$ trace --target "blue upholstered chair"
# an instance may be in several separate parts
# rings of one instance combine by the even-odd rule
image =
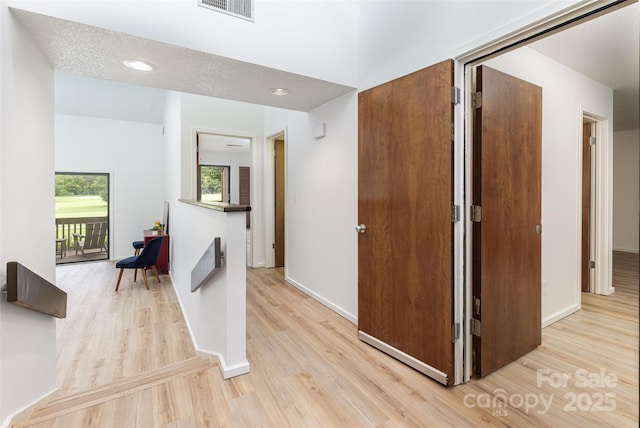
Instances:
[[[132,246],[134,249],[134,255],[139,255],[141,250],[144,248],[144,241],[134,241],[132,242]]]
[[[124,259],[116,263],[116,268],[121,270],[120,271],[115,291],[118,291],[119,286],[124,269],[135,269],[134,274],[134,282],[136,281],[137,269],[141,269],[147,291],[149,288],[147,279],[146,270],[150,268],[153,270],[159,284],[161,282],[155,266],[157,262],[164,239],[164,235],[157,238],[150,240],[138,256],[135,255]]]

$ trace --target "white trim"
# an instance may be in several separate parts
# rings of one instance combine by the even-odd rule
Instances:
[[[245,360],[245,362],[231,366],[227,365],[222,354],[216,352],[199,349],[196,349],[197,354],[202,357],[210,359],[217,359],[222,375],[225,380],[234,377],[246,374],[250,372],[250,366],[249,362]]]
[[[254,222],[258,220],[260,216],[254,205],[255,198],[253,189],[258,189],[255,185],[257,181],[254,165],[258,142],[258,135],[253,131],[235,131],[216,129],[195,126],[191,128],[191,143],[190,147],[191,155],[191,164],[190,186],[191,190],[190,195],[181,195],[181,198],[197,200],[197,182],[198,168],[193,166],[196,162],[197,156],[196,150],[197,146],[197,136],[199,133],[241,138],[250,139],[250,152],[249,157],[251,160],[249,164],[242,164],[242,166],[250,166],[250,181],[251,185],[250,200],[252,208],[250,212],[251,226],[250,230],[251,238],[251,260],[247,262],[252,266],[258,266],[262,264],[254,261],[258,253],[256,250],[257,243]],[[229,180],[231,180],[231,167]]]
[[[448,385],[448,379],[447,374],[407,354],[400,350],[389,345],[362,331],[358,331],[358,335],[359,339],[385,353],[393,357],[407,365],[424,374],[444,385]]]
[[[356,325],[358,324],[358,320],[356,315],[354,315],[314,292],[295,280],[288,276],[288,275],[285,271],[285,281],[292,285],[315,300],[337,313],[349,321]]]
[[[6,417],[0,426],[2,428],[9,428],[23,421],[28,420],[28,416],[26,419],[20,414],[25,413],[32,413],[38,408],[42,407],[54,398],[56,397],[53,395],[59,393],[59,389],[57,386],[51,390],[51,391],[40,396],[41,397],[28,404],[23,406],[11,414]],[[13,420],[20,417],[18,421]]]
[[[585,0],[573,4],[563,9],[559,9],[562,5],[552,3],[524,16],[520,19],[495,30],[460,47],[459,52],[454,58],[465,63],[482,58],[484,60],[498,56],[510,50],[515,49],[584,22],[581,18],[591,13],[589,19],[601,16],[623,7],[637,2],[637,0],[624,0],[617,4],[610,6],[616,1],[608,0]],[[526,44],[521,44],[526,40]]]
[[[569,315],[576,312],[581,309],[581,304],[577,303],[561,311],[555,313],[549,316],[542,320],[542,329]]]
[[[233,366],[227,366],[223,355],[217,352],[201,349],[198,345],[193,333],[193,330],[189,322],[188,318],[183,316],[191,341],[195,349],[197,354],[206,354],[218,360],[220,369],[224,379],[225,379],[249,373],[250,365],[247,360],[241,364],[237,364]],[[178,292],[172,274],[171,269],[169,272],[169,278],[177,298],[182,314],[186,313]]]
[[[595,172],[596,178],[595,201],[595,240],[597,244],[595,248],[595,280],[593,292],[596,294],[609,295],[616,291],[612,285],[612,267],[613,203],[612,194],[613,190],[612,161],[612,142],[609,137],[610,123],[609,119],[600,119],[596,124],[596,167]]]

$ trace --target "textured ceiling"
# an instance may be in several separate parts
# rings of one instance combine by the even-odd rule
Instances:
[[[295,110],[309,111],[354,89],[349,87],[303,76],[116,32],[20,10],[13,10],[57,70],[69,77],[56,81],[76,90],[88,90],[90,83],[78,81],[86,89],[79,89],[72,76],[79,76],[197,94]],[[640,10],[637,3],[568,29],[529,45],[533,49],[605,85],[614,89],[614,130],[640,129],[639,62],[639,24]],[[157,69],[149,74],[127,69],[121,62],[130,58],[144,59],[156,65]],[[157,122],[162,106],[157,93],[137,113],[146,112],[150,118],[138,120]],[[287,87],[292,93],[281,98],[270,93],[272,87]],[[102,94],[111,90],[103,83]]]
[[[640,5],[636,3],[560,32],[530,45],[531,48],[580,73],[613,89],[614,93],[614,130],[640,129],[640,75]]]
[[[13,9],[14,13],[23,24],[57,71],[94,78],[234,100],[295,110],[309,111],[354,89],[349,87],[189,49],[99,28],[20,10]],[[132,58],[139,59],[152,63],[157,67],[153,72],[145,73],[126,68],[121,61]],[[289,88],[290,94],[286,96],[274,96],[269,90],[275,87]]]

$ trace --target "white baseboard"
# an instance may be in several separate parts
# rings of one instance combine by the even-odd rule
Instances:
[[[223,355],[212,351],[200,349],[194,336],[192,328],[187,318],[184,317],[185,311],[179,294],[176,289],[176,286],[170,271],[169,274],[170,280],[179,303],[182,314],[188,329],[191,341],[198,354],[206,358],[215,358],[218,362],[224,379],[225,379],[249,373],[250,366],[246,359],[243,363],[230,366],[228,366],[224,359]]]
[[[337,313],[351,322],[356,325],[358,324],[358,320],[356,316],[352,314],[309,289],[293,279],[287,274],[285,276],[285,281],[289,283],[304,293],[311,297],[315,300]]]
[[[227,365],[222,354],[210,351],[201,350],[197,349],[197,354],[202,357],[211,360],[217,360],[222,374],[224,379],[228,379],[234,377],[246,374],[250,372],[250,366],[249,362],[245,360],[245,362],[231,366]]]
[[[542,329],[577,311],[581,309],[579,304],[575,304],[563,310],[559,311],[552,315],[543,319],[542,324]]]
[[[46,393],[39,398],[34,401],[30,404],[24,406],[6,417],[2,423],[1,428],[8,428],[18,423],[23,422],[29,419],[31,415],[36,408],[41,407],[53,398],[58,392],[60,388],[56,387],[51,391]]]
[[[183,306],[183,304],[180,298],[180,294],[179,294],[174,281],[171,270],[169,270],[168,275],[170,279],[175,294],[179,304],[182,315],[187,327],[190,336],[191,342],[196,350],[198,349],[196,340],[194,336],[192,327],[190,324],[188,319],[184,315],[186,312]]]

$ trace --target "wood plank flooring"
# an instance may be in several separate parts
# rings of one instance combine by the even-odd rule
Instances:
[[[522,427],[638,427],[638,256],[614,253],[614,296],[583,295],[582,310],[544,329],[541,347],[491,375],[456,387],[445,387],[357,340],[357,327],[283,281],[281,269],[249,269],[247,279],[247,351],[251,373],[224,381],[215,363],[183,376],[170,377],[129,390],[112,389],[108,400],[49,419],[35,419],[19,426],[50,427],[441,427],[511,426]],[[126,384],[128,376],[138,379],[148,372],[197,357],[167,275],[160,285],[151,280],[149,290],[125,276],[119,292],[115,293],[116,270],[111,262],[58,267],[58,285],[69,292],[69,318],[58,322],[58,369],[61,394],[72,394],[113,382]]]

